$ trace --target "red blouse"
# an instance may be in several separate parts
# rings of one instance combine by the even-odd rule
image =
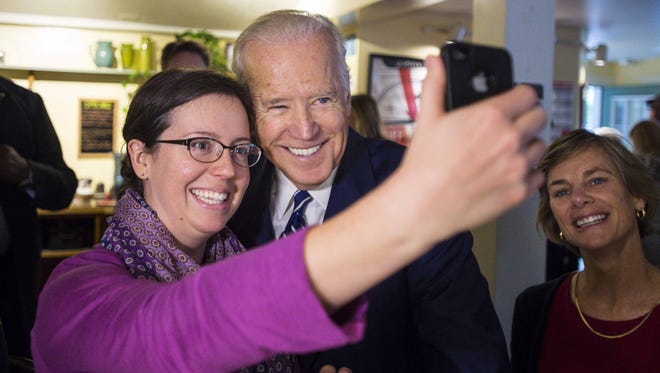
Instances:
[[[574,274],[565,279],[558,289],[549,312],[538,365],[538,372],[595,372],[599,373],[610,372],[660,372],[660,310],[657,306],[651,315],[641,327],[629,335],[616,339],[606,339],[593,334],[582,322],[570,296],[570,283]],[[633,328],[642,320],[643,316],[637,319],[622,321],[607,321],[595,319],[584,315],[592,328],[606,335],[615,335],[623,333]]]

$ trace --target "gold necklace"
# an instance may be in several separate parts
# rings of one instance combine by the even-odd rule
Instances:
[[[584,316],[581,310],[578,299],[578,291],[577,293],[578,286],[577,286],[580,273],[579,271],[576,275],[576,278],[574,288],[574,298],[573,298],[576,308],[581,319],[585,326],[594,334],[600,337],[608,339],[618,339],[626,336],[631,334],[641,327],[648,319],[655,309],[660,302],[660,301],[655,304],[651,309],[638,324],[631,329],[623,333],[615,335],[607,335],[599,332],[592,327],[588,322]]]

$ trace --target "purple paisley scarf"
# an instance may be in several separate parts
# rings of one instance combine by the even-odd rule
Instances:
[[[108,226],[101,240],[102,247],[117,254],[122,260],[129,272],[134,278],[154,280],[160,282],[173,282],[199,271],[200,265],[178,248],[171,234],[158,217],[156,212],[149,206],[141,195],[132,189],[127,189],[123,196],[117,202],[113,216],[108,219]],[[227,226],[208,240],[205,255],[205,263],[214,263],[223,259],[240,254],[247,251]],[[257,365],[239,370],[240,373],[265,372],[281,372],[294,373],[299,371],[295,356],[280,353]]]
[[[108,219],[108,226],[101,240],[103,247],[119,255],[133,277],[140,279],[149,279],[161,282],[170,282],[178,280],[199,270],[200,265],[178,248],[171,234],[158,217],[156,213],[146,202],[143,197],[132,189],[128,189],[116,204],[113,216]],[[205,256],[205,263],[213,263],[246,251],[229,228],[224,228],[208,240]]]

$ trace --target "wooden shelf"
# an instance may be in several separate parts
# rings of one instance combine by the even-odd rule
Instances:
[[[49,250],[42,250],[41,255],[42,259],[61,259],[91,250],[91,248],[84,248],[82,249],[71,249]]]
[[[102,215],[112,215],[114,211],[114,206],[93,206],[73,206],[65,209],[52,211],[46,210],[38,209],[38,216],[41,218],[75,216]]]
[[[42,244],[40,283],[42,287],[54,268],[65,258],[90,250],[94,245],[100,242],[101,237],[107,226],[106,219],[114,213],[114,206],[97,206],[93,204],[97,201],[91,200],[87,205],[72,205],[68,208],[55,211],[51,211],[39,209],[37,211],[41,234],[41,246]]]
[[[61,210],[53,211],[49,211],[38,209],[38,215],[41,233],[42,233],[42,247],[45,251],[49,249],[55,251],[72,249],[89,248],[100,242],[101,237],[107,226],[106,219],[114,213],[114,206],[98,206],[88,205],[78,206],[72,205],[71,207]]]
[[[12,79],[28,79],[60,81],[75,81],[105,83],[120,83],[127,82],[129,78],[137,76],[136,82],[138,83],[144,80],[144,75],[153,75],[153,71],[137,75],[136,71],[131,69],[102,68],[90,69],[65,69],[41,67],[17,66],[6,65],[0,64],[0,73],[5,76]]]

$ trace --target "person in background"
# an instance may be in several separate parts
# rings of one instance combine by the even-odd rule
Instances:
[[[210,58],[208,51],[203,45],[191,40],[178,40],[168,43],[163,49],[161,55],[161,67],[163,71],[169,68],[209,68]]]
[[[660,341],[660,311],[657,306],[660,301],[660,270],[645,258],[641,240],[650,230],[649,222],[655,214],[660,193],[656,184],[638,158],[617,141],[578,128],[555,140],[537,166],[547,177],[541,189],[537,223],[549,240],[570,248],[584,259],[584,271],[567,274],[555,280],[528,288],[517,297],[514,310],[511,343],[511,359],[514,372],[657,372]]]
[[[648,167],[656,183],[660,186],[660,122],[645,120],[637,123],[631,130],[629,135],[632,142],[634,151]],[[653,231],[644,237],[642,241],[647,258],[656,265],[660,265],[660,214],[656,214],[652,221]]]
[[[654,97],[646,102],[649,108],[649,119],[656,122],[656,123],[660,123],[660,94],[659,94]]]
[[[431,249],[435,243],[490,220],[533,194],[544,179],[531,169],[546,147],[537,137],[547,119],[532,89],[521,87],[453,113],[444,114],[444,71],[438,55],[428,59],[417,130],[421,137],[412,143],[399,167],[382,185],[322,225],[300,229],[283,239],[246,253],[226,223],[238,206],[250,179],[248,168],[258,163],[262,151],[250,141],[250,127],[254,117],[249,95],[238,82],[208,70],[165,70],[148,79],[138,90],[129,107],[123,131],[128,151],[121,172],[130,187],[119,201],[100,244],[92,250],[63,260],[53,271],[40,296],[37,320],[31,335],[36,371],[191,372],[233,371],[279,352],[301,353],[331,348],[357,341],[364,334],[365,291]],[[415,191],[401,203],[405,191]],[[421,178],[428,169],[441,168]]]
[[[351,112],[348,120],[351,127],[361,135],[366,138],[385,139],[382,133],[382,128],[383,124],[377,103],[372,96],[364,94],[359,94],[351,96]]]
[[[660,180],[660,123],[648,120],[638,122],[634,125],[629,134],[629,136],[632,142],[634,151],[651,169],[652,175],[656,180]]]
[[[42,99],[39,95],[24,88],[7,79],[0,77],[0,313],[9,355],[27,358],[31,357],[29,334],[34,322],[37,304],[41,247],[38,227],[37,208],[56,210],[68,207],[74,196],[77,185],[76,175],[64,161],[59,140]]]
[[[395,142],[364,138],[349,127],[348,120],[351,108],[348,71],[342,39],[335,25],[323,16],[295,10],[282,10],[267,14],[257,19],[240,34],[235,43],[232,67],[237,78],[249,87],[256,109],[256,137],[268,160],[251,170],[252,180],[243,203],[229,224],[248,249],[282,236],[287,229],[289,218],[302,215],[306,224],[320,224],[335,216],[372,191],[394,173],[404,154],[404,147]],[[358,344],[293,358],[283,357],[288,363],[299,364],[302,372],[317,372],[324,366],[347,367],[357,372],[434,372],[457,371],[501,372],[510,370],[505,339],[490,297],[487,281],[482,275],[472,249],[473,240],[469,231],[457,231],[423,257],[398,271],[367,292],[369,303],[366,337]],[[404,209],[411,203],[410,195],[424,192],[412,187],[386,202]],[[439,164],[409,176],[416,179],[429,172],[456,172]],[[257,370],[279,365],[280,361],[266,361]],[[367,222],[356,219],[349,226],[362,228]],[[423,203],[414,207],[425,212],[432,208]],[[369,235],[379,236],[384,228],[374,228]],[[410,227],[410,239],[420,233],[418,229]],[[333,256],[338,247],[329,246],[327,255]],[[308,201],[306,207],[295,201]],[[449,196],[438,196],[448,203]]]

